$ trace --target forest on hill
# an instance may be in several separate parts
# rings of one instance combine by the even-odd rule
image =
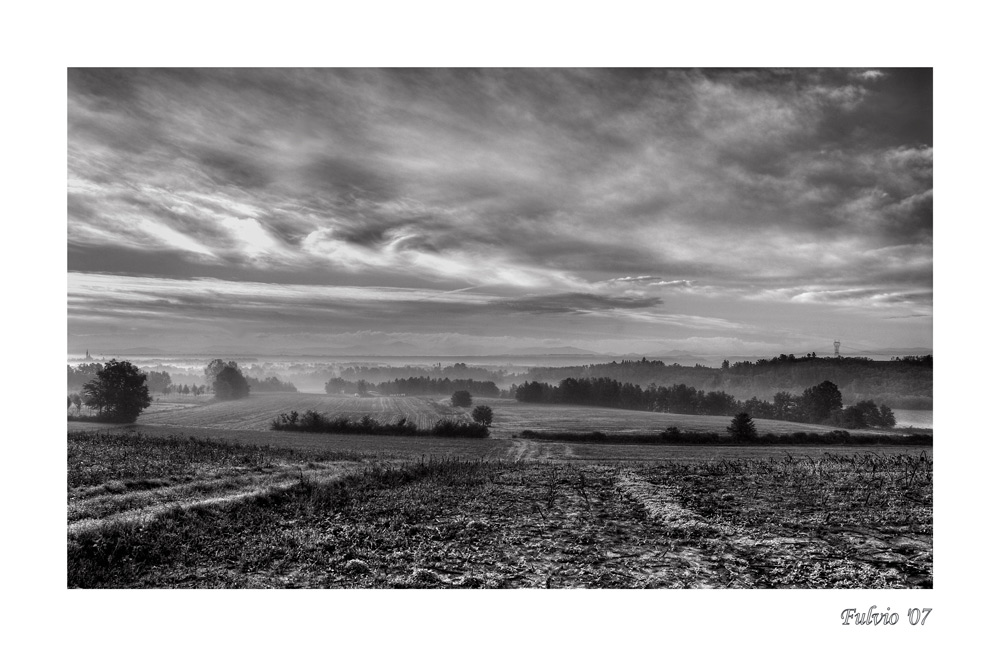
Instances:
[[[723,391],[741,400],[747,400],[753,397],[768,398],[779,392],[797,392],[827,380],[837,384],[847,404],[869,399],[899,409],[933,409],[933,356],[910,356],[881,361],[858,357],[833,358],[803,357],[783,354],[775,358],[736,362],[724,361],[722,367],[669,365],[659,360],[627,360],[591,365],[564,367],[537,367],[518,377],[520,383],[533,381],[557,383],[567,378],[607,378],[644,387],[651,385],[666,386],[682,384],[709,391]]]

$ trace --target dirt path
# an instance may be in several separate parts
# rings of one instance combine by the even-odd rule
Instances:
[[[511,439],[507,454],[508,458],[515,461],[534,459],[538,451],[538,443],[530,440],[516,439]]]
[[[508,459],[516,461],[554,461],[563,462],[573,460],[575,456],[574,446],[568,443],[552,442],[544,442],[533,440],[514,438],[506,440],[510,443],[505,454]]]
[[[715,534],[720,533],[728,538],[732,536],[734,532],[731,527],[721,527],[709,523],[700,515],[681,506],[676,496],[677,490],[668,486],[651,484],[634,471],[624,471],[617,476],[616,487],[626,496],[639,503],[651,518],[679,534]],[[725,583],[716,575],[720,564],[718,558],[692,546],[684,545],[676,548],[667,555],[681,561],[690,571],[695,573],[700,583],[693,587],[725,587]]]
[[[364,467],[364,463],[352,462],[332,462],[305,468],[293,465],[284,465],[264,473],[249,473],[243,476],[201,479],[149,489],[125,491],[121,485],[107,484],[93,488],[77,488],[70,490],[68,508],[68,534],[73,535],[100,528],[106,524],[121,522],[146,523],[164,513],[175,509],[224,504],[292,487],[304,477],[317,482],[327,482],[339,479]]]

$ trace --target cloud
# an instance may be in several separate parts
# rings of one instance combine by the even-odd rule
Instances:
[[[650,284],[656,287],[660,287],[683,288],[688,289],[693,288],[694,282],[690,280],[670,280],[672,281],[661,280]]]
[[[877,80],[886,76],[885,72],[874,69],[870,69],[852,73],[853,76],[868,81]]]
[[[832,289],[809,287],[793,289],[776,290],[775,293],[785,296],[788,300],[798,303],[810,303],[878,307],[893,306],[901,304],[930,307],[934,294],[929,290],[911,291],[880,288]]]
[[[441,290],[470,287],[487,289],[507,311],[594,321],[595,336],[617,321],[653,324],[667,314],[642,312],[666,304],[670,315],[722,318],[742,327],[754,313],[742,301],[780,303],[792,323],[805,306],[825,302],[871,308],[874,321],[892,298],[920,299],[930,289],[933,224],[933,173],[928,70],[474,70],[90,70],[69,70],[68,237],[71,270],[262,283]],[[271,309],[293,324],[299,310],[277,305]],[[848,298],[837,290],[873,290],[872,294]]]
[[[510,300],[495,301],[490,305],[505,311],[521,312],[537,314],[584,313],[606,310],[623,309],[637,309],[654,307],[662,303],[661,299],[640,297],[615,297],[584,293],[567,293],[547,295],[527,296]]]
[[[662,282],[662,278],[655,276],[650,276],[646,275],[644,276],[627,276],[611,279],[608,283],[616,283],[639,284],[643,285],[650,284],[654,284]]]

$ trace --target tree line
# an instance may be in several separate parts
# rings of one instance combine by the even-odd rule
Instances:
[[[174,384],[169,372],[140,370],[146,375],[145,383],[150,394],[188,394],[199,395],[214,391],[219,374],[223,374],[223,384],[219,387],[224,397],[241,398],[246,383],[246,394],[251,389],[261,392],[298,392],[293,383],[284,381],[275,376],[260,378],[246,375],[235,361],[224,362],[220,359],[215,359],[205,369],[206,384],[202,385]],[[67,365],[68,381],[68,390],[80,389],[87,383],[92,382],[105,367],[103,363],[84,363],[73,367]]]
[[[190,394],[199,395],[211,389],[218,400],[232,400],[248,397],[252,385],[262,391],[297,391],[293,385],[272,377],[261,380],[245,376],[236,362],[217,359],[210,362],[205,368],[206,385],[173,385],[168,372],[144,372],[130,362],[113,360],[106,363],[86,363],[74,368],[67,366],[70,385],[87,376],[79,385],[81,392],[67,395],[68,408],[75,406],[79,415],[70,419],[83,420],[79,413],[83,404],[97,413],[90,418],[118,422],[134,423],[138,415],[153,402],[149,392]]]
[[[868,399],[844,408],[841,392],[835,383],[827,381],[806,389],[799,395],[781,392],[775,394],[772,401],[762,400],[755,397],[742,402],[724,391],[705,391],[683,384],[667,386],[650,385],[645,389],[633,383],[623,383],[607,377],[582,379],[566,378],[557,385],[534,381],[511,387],[512,395],[517,401],[527,403],[557,403],[698,415],[728,415],[746,413],[751,417],[811,423],[825,423],[847,428],[890,427],[896,425],[892,409]]]
[[[500,390],[493,381],[482,381],[467,379],[433,378],[422,376],[421,377],[399,378],[389,381],[373,384],[364,380],[353,382],[340,377],[331,378],[325,385],[325,389],[328,394],[345,393],[355,393],[364,394],[371,391],[384,395],[402,394],[409,395],[428,395],[451,394],[458,391],[466,391],[475,396],[490,397],[500,397]]]
[[[379,367],[357,366],[342,368],[338,377],[354,382],[361,380],[373,383],[391,382],[396,379],[402,379],[429,375],[435,378],[449,378],[472,379],[502,383],[507,376],[507,372],[502,370],[493,370],[482,367],[470,366],[464,363],[457,363],[443,367],[436,365],[432,367],[425,367],[408,365],[404,366]]]
[[[530,369],[526,375],[514,377],[513,382],[544,381],[553,384],[566,378],[608,378],[645,387],[651,384],[660,386],[682,384],[705,390],[718,390],[744,398],[752,397],[769,398],[781,391],[800,390],[827,380],[838,380],[843,397],[853,403],[868,399],[895,407],[911,409],[931,409],[933,405],[933,356],[908,356],[887,361],[880,361],[859,357],[837,358],[816,356],[810,353],[800,356],[785,354],[755,361],[723,362],[723,367],[686,366],[645,359],[566,367],[538,367]]]

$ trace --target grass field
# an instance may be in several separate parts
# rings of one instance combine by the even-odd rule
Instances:
[[[449,418],[470,421],[471,417],[466,409],[451,407],[446,399],[425,397],[361,397],[295,393],[255,394],[238,401],[217,402],[209,397],[164,397],[145,411],[137,421],[140,426],[165,426],[238,430],[268,430],[272,420],[284,412],[314,410],[332,417],[342,415],[357,419],[367,414],[380,421],[393,421],[405,417],[422,429],[429,429],[440,418]],[[474,405],[485,404],[494,410],[492,431],[495,436],[509,436],[524,430],[601,432],[619,434],[660,432],[673,425],[683,431],[726,433],[732,417],[687,415],[568,405],[524,404],[511,399],[473,398]],[[786,435],[796,432],[828,432],[832,427],[762,419],[754,419],[758,432]],[[865,429],[864,433],[876,433],[880,431]]]
[[[208,398],[203,401],[170,401],[155,403],[140,416],[138,423],[142,425],[164,425],[239,430],[269,430],[271,422],[283,412],[314,410],[332,417],[340,415],[358,419],[367,414],[382,422],[389,422],[405,417],[422,429],[429,429],[441,418],[446,417],[471,420],[464,409],[451,407],[441,399],[418,397],[361,397],[295,393],[252,394],[249,398],[233,401],[218,402]]]
[[[402,463],[374,462],[357,452],[311,453],[140,435],[90,433],[69,434],[69,492],[68,579],[70,587],[787,587],[916,588],[932,585],[932,460],[924,455],[864,453],[731,459],[717,457],[654,464],[550,463],[516,460],[426,459]],[[176,493],[167,502],[148,502],[140,493],[157,490]],[[214,485],[229,480],[246,481],[244,489],[214,489]],[[485,440],[499,445],[515,440]]]
[[[675,426],[682,431],[701,432],[716,432],[724,436],[733,417],[727,416],[703,416],[591,407],[575,405],[560,405],[520,403],[512,399],[473,399],[476,404],[485,403],[494,409],[493,429],[506,435],[526,430],[538,430],[558,432],[587,432],[598,431],[611,434],[648,433],[660,432],[671,426]],[[759,433],[773,433],[777,435],[786,435],[796,432],[813,432],[824,433],[834,429],[829,426],[761,419],[754,419],[755,424]],[[859,432],[876,433],[880,431],[867,429]]]

